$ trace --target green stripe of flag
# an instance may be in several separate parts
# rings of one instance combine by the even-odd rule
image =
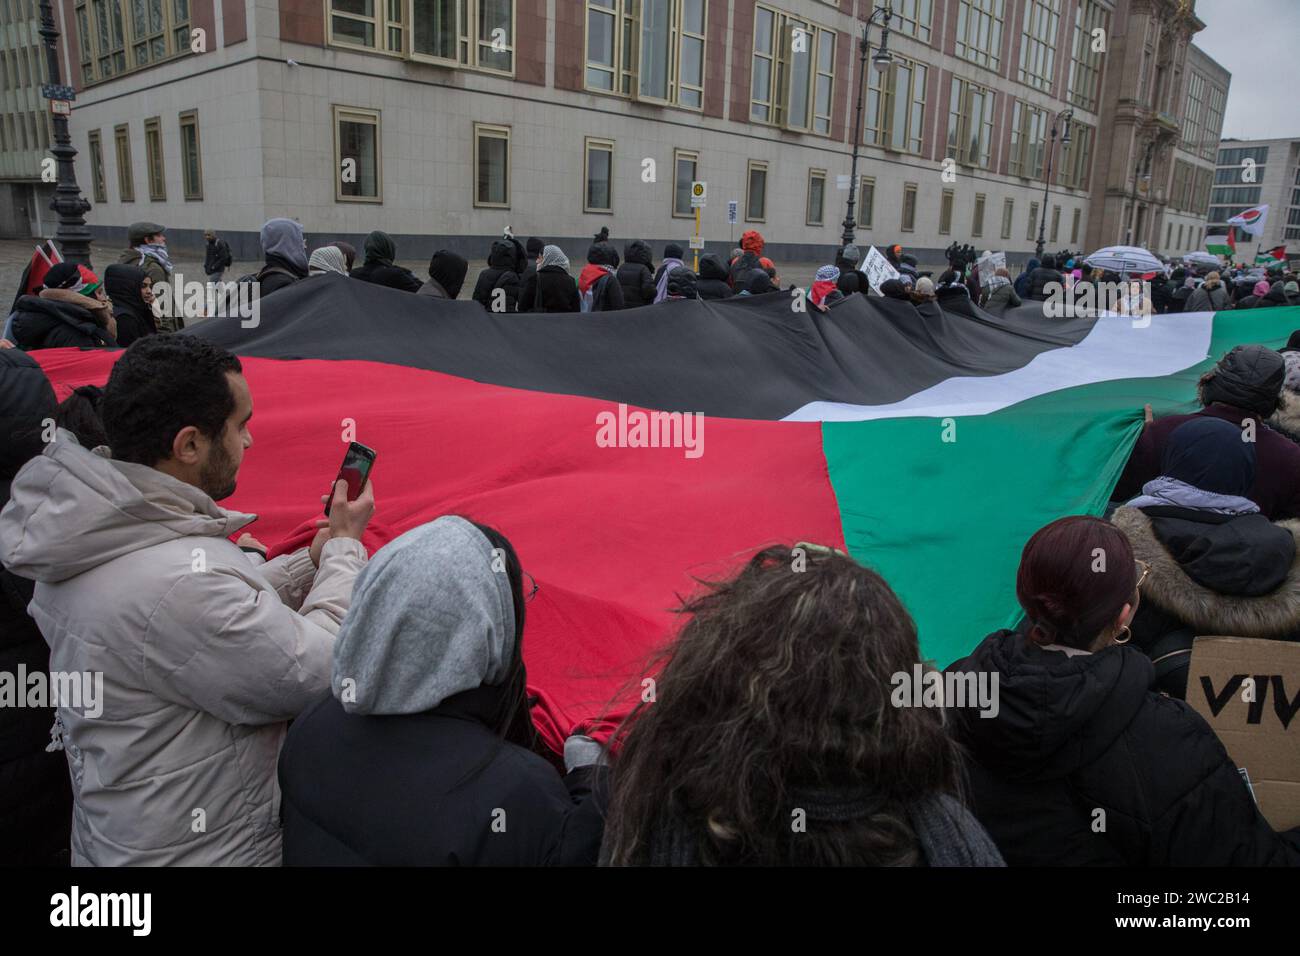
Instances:
[[[917,620],[924,654],[944,665],[965,654],[989,631],[1012,624],[1020,617],[1013,586],[1020,553],[1029,535],[1053,519],[1068,514],[1101,514],[1142,426],[1143,404],[1150,402],[1157,416],[1194,410],[1197,378],[1234,345],[1253,342],[1279,348],[1300,324],[1300,308],[1217,313],[1207,357],[1175,375],[1101,382],[1049,392],[993,413],[952,418],[902,418],[823,423],[823,446],[848,548],[857,559],[879,571],[898,592]]]

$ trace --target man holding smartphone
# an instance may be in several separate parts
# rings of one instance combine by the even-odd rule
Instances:
[[[233,493],[244,451],[251,446],[252,398],[238,358],[203,339],[182,335],[141,338],[115,363],[101,407],[112,458],[84,449],[64,430],[19,472],[0,520],[0,561],[13,572],[37,582],[29,610],[50,646],[50,674],[88,675],[103,684],[93,711],[80,700],[58,701],[54,741],[66,751],[73,787],[72,861],[74,865],[275,865],[281,858],[276,762],[288,722],[329,689],[334,640],[367,555],[360,539],[375,506],[369,483],[350,501],[344,481],[335,484],[329,513],[311,546],[257,566],[228,538],[255,517],[225,510],[215,503]]]

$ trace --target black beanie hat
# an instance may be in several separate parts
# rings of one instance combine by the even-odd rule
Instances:
[[[1274,413],[1285,378],[1285,363],[1280,353],[1259,345],[1236,346],[1216,364],[1214,369],[1202,378],[1201,397],[1205,405],[1217,402],[1244,409],[1265,417]]]
[[[532,257],[536,257],[542,253],[545,243],[541,238],[533,237],[527,241],[526,247],[527,253]]]
[[[679,244],[673,243],[668,243],[664,249],[664,258],[674,258],[681,259],[683,256],[683,249]]]

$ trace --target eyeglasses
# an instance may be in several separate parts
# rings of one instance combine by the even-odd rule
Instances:
[[[1149,563],[1141,560],[1136,560],[1137,571],[1139,572],[1137,584],[1135,590],[1140,591],[1142,585],[1150,574],[1152,569]]]
[[[537,593],[539,589],[537,582],[529,572],[523,570],[522,574],[526,581],[529,588],[526,592],[525,597],[525,603],[530,602]]]

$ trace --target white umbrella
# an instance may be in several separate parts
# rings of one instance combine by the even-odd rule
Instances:
[[[1123,246],[1112,246],[1096,251],[1085,258],[1084,262],[1096,268],[1119,273],[1144,273],[1156,271],[1164,272],[1164,265],[1152,253],[1139,247]]]
[[[1194,251],[1183,256],[1182,259],[1187,263],[1199,266],[1218,267],[1222,265],[1222,260],[1217,256],[1206,251]]]

